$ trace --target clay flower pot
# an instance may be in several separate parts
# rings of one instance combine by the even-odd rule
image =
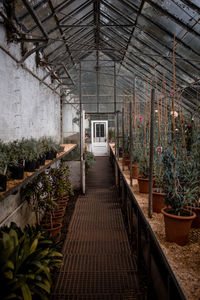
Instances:
[[[157,189],[155,188],[152,193],[152,204],[153,212],[160,213],[162,208],[166,207],[165,206],[164,200],[165,198],[165,194],[160,191],[159,190],[161,189]]]
[[[145,194],[149,193],[149,179],[147,178],[138,177],[139,192],[141,193],[145,193]]]
[[[161,209],[161,211],[164,216],[165,228],[166,240],[170,242],[174,242],[178,244],[179,245],[183,246],[187,243],[188,237],[192,222],[195,219],[196,215],[194,212],[185,209],[184,212],[185,212],[185,216],[179,216],[171,214],[172,213],[169,212],[173,210],[169,208],[164,207],[166,208]]]

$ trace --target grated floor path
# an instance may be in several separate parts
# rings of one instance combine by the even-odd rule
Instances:
[[[115,300],[120,299],[144,299],[140,293],[137,275],[137,271],[135,259],[132,255],[115,189],[113,180],[114,176],[108,157],[97,157],[94,165],[88,174],[86,183],[87,191],[85,196],[79,196],[75,208],[68,230],[67,236],[63,246],[64,264],[58,273],[54,291],[52,295],[51,299],[55,300],[74,299],[90,299],[94,300],[99,299],[111,299]]]

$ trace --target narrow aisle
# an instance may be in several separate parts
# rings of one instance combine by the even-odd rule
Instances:
[[[85,196],[79,196],[76,203],[75,210],[70,223],[66,239],[63,246],[64,264],[57,277],[54,293],[52,299],[62,300],[67,299],[90,299],[94,300],[99,299],[143,299],[139,292],[139,286],[137,277],[136,264],[131,252],[116,191],[114,185],[114,174],[108,157],[97,157],[95,162],[87,177],[87,192]]]

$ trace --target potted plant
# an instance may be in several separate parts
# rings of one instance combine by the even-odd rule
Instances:
[[[165,206],[164,197],[165,199],[165,194],[163,190],[163,189],[165,178],[163,170],[162,159],[162,147],[160,146],[155,148],[155,165],[154,169],[155,175],[155,180],[152,193],[152,204],[153,212],[160,213],[162,208],[166,207]]]
[[[27,172],[34,172],[37,166],[36,163],[37,159],[36,152],[36,144],[34,140],[33,139],[27,140],[29,139],[25,140],[23,138],[22,143],[24,151],[25,166],[24,169]]]
[[[7,184],[7,178],[6,173],[7,175],[7,169],[8,159],[6,153],[7,152],[1,152],[1,149],[0,151],[0,192],[2,192],[6,190]]]
[[[11,223],[10,227],[2,227],[0,230],[0,271],[1,293],[1,299],[20,299],[24,300],[29,299],[29,300],[36,299],[45,299],[49,298],[52,283],[51,272],[53,268],[59,268],[62,264],[62,254],[57,251],[58,244],[49,239],[49,237],[39,227],[31,226],[26,226],[23,231],[15,224]]]
[[[144,151],[139,153],[141,153],[139,160],[139,174],[138,178],[139,192],[142,193],[149,193],[149,177],[150,171],[149,158],[147,154]]]
[[[193,201],[189,201],[187,205],[187,208],[195,212],[196,213],[196,217],[193,221],[192,223],[192,227],[196,228],[200,228],[200,184],[199,186],[200,180],[200,153],[199,149],[200,145],[200,137],[196,136],[196,142],[191,145],[190,152],[190,156],[188,156],[188,161],[186,162],[182,161],[179,166],[180,174],[180,181],[183,187],[184,193],[188,191],[192,191],[193,199]]]
[[[51,172],[47,173],[44,173],[41,179],[41,183],[43,191],[43,196],[45,199],[45,215],[43,219],[43,228],[44,230],[49,232],[51,237],[56,236],[54,235],[59,235],[58,240],[60,239],[60,232],[62,227],[62,223],[61,222],[57,222],[53,217],[55,217],[54,213],[54,209],[55,211],[57,205],[56,200],[54,194],[54,188],[52,180]]]
[[[95,161],[95,157],[92,152],[90,152],[86,150],[85,151],[85,173],[88,174],[89,167],[90,169]]]
[[[133,142],[132,157],[132,177],[133,179],[137,179],[139,175],[139,169],[138,165],[139,161],[139,157],[140,155],[137,147],[135,142]],[[128,166],[130,170],[130,163]]]
[[[179,165],[182,163],[178,159],[174,154],[172,150],[170,152],[170,147],[163,152],[162,158],[163,170],[165,179],[163,188],[165,195],[165,203],[167,207],[161,210],[164,216],[165,228],[166,237],[167,241],[174,242],[180,245],[186,245],[191,225],[193,220],[196,216],[196,214],[190,210],[185,209],[186,205],[193,202],[196,191],[193,189],[188,189],[183,187],[185,186],[181,184],[179,178]]]
[[[124,165],[126,166],[130,165],[130,147],[129,136],[125,136],[124,141],[124,148],[123,157]]]
[[[25,161],[24,159],[25,155],[24,151],[23,144],[16,140],[8,144],[9,165],[9,170],[13,179],[23,179],[24,177],[24,167]]]

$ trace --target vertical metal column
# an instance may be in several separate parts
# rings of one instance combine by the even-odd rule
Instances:
[[[132,105],[132,101],[130,101],[130,107],[129,118],[130,118],[129,122],[130,128],[129,127],[130,134],[129,132],[130,136],[130,186],[132,186],[132,156],[133,140],[133,128],[132,123],[133,115],[132,108],[133,110]]]
[[[125,119],[124,116],[124,106],[122,109],[122,169],[124,172],[124,149],[125,145],[124,134],[124,123]]]
[[[117,155],[117,148],[116,150],[117,146],[117,135],[116,131],[117,127],[117,123],[116,108],[116,65],[114,61],[114,108],[115,124],[115,155]]]
[[[155,93],[155,89],[152,89],[151,92],[151,115],[150,132],[150,166],[149,183],[149,192],[148,215],[150,219],[152,216],[152,196],[153,178],[153,161],[154,143],[154,111]]]
[[[82,103],[82,99],[81,82],[81,63],[80,61],[79,68],[79,94],[80,112],[80,159],[81,177],[81,185],[82,193],[85,194],[85,182],[84,165],[84,156],[83,139],[83,118]]]
[[[99,52],[97,49],[96,54],[97,59],[96,70],[96,81],[97,97],[97,111],[99,114]]]
[[[116,114],[116,121],[117,123],[116,126],[117,124],[116,133],[117,142],[116,147],[116,156],[119,161],[119,111],[117,111]]]
[[[63,94],[60,99],[60,139],[62,145],[64,141],[63,140]]]

